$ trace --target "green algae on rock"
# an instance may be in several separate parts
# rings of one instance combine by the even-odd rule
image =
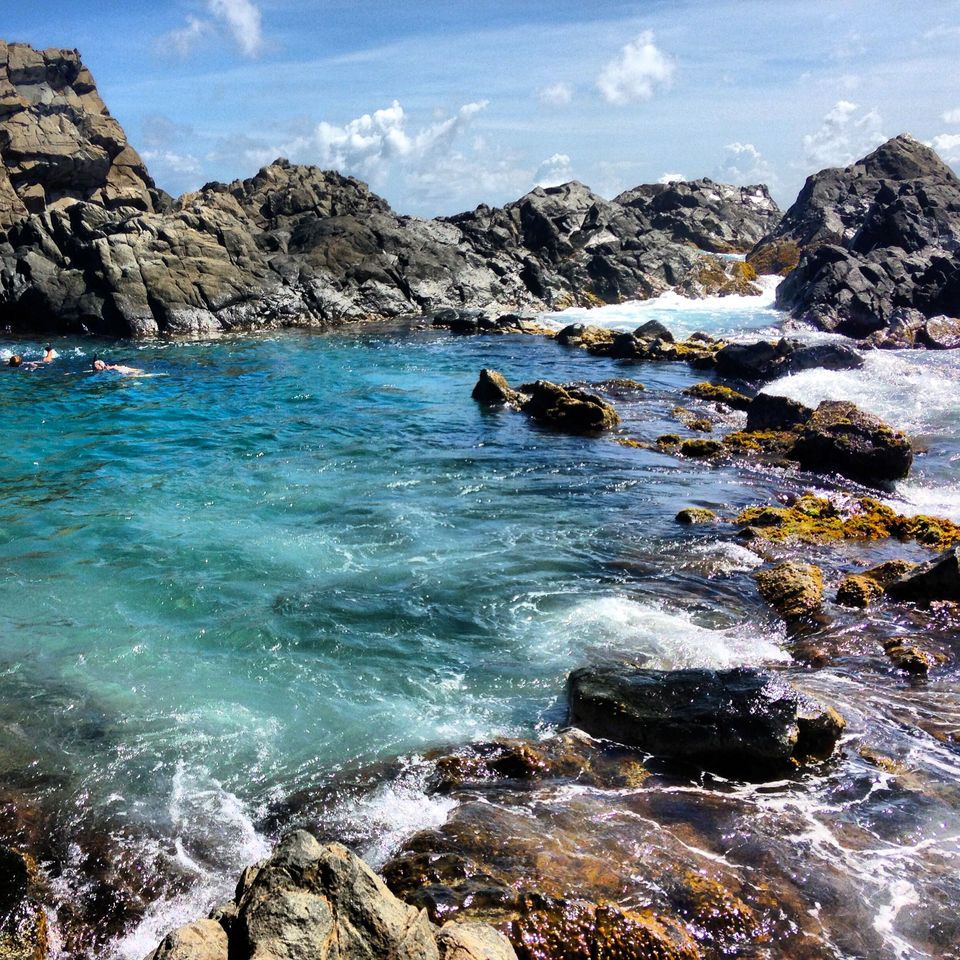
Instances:
[[[770,541],[823,544],[844,540],[879,540],[891,538],[907,541],[914,540],[924,546],[943,549],[960,542],[960,525],[946,519],[921,515],[905,516],[898,514],[891,508],[870,497],[853,498],[841,506],[830,500],[808,493],[799,497],[789,506],[764,505],[746,508],[735,519],[736,523],[750,527],[759,536]]]
[[[735,410],[746,410],[752,402],[752,398],[732,388],[719,384],[704,381],[682,391],[686,395],[699,399],[724,405]]]
[[[795,561],[787,561],[771,568],[754,574],[761,596],[786,620],[794,620],[811,614],[822,605],[824,588],[822,571],[816,566]]]
[[[709,523],[718,519],[716,513],[709,509],[692,507],[680,510],[674,519],[679,523],[691,525],[694,524]]]

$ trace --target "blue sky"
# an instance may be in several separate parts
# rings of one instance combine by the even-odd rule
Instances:
[[[934,145],[960,169],[960,0],[641,0],[637,2],[548,0],[409,0],[405,3],[362,0],[160,0],[147,4],[129,0],[0,2],[3,37],[39,46],[77,47],[97,80],[102,96],[146,159],[157,183],[175,195],[210,180],[249,176],[276,156],[338,168],[365,179],[400,212],[431,216],[514,199],[536,184],[577,178],[605,196],[670,175],[768,183],[782,205],[791,202],[806,175],[825,166],[847,163],[889,136],[906,131]]]

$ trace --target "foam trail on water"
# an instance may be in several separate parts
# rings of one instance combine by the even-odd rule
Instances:
[[[563,311],[546,313],[541,318],[543,322],[559,329],[571,323],[582,323],[618,330],[632,330],[648,320],[658,320],[666,324],[676,336],[684,337],[698,330],[714,333],[752,330],[779,325],[783,315],[774,308],[776,289],[780,281],[779,277],[763,276],[757,282],[763,292],[757,296],[711,296],[699,299],[686,298],[672,291],[646,301],[630,301],[593,308],[574,307]]]

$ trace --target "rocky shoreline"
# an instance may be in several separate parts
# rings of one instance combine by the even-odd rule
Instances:
[[[686,391],[695,409],[677,405],[674,416],[693,437],[666,433],[653,442],[617,435],[623,446],[703,464],[732,457],[855,483],[855,494],[827,499],[805,495],[745,509],[734,519],[729,540],[754,546],[764,567],[755,573],[758,596],[786,623],[788,648],[801,668],[654,671],[641,663],[587,664],[568,679],[569,721],[538,740],[480,742],[425,756],[426,793],[456,797],[456,810],[442,826],[409,836],[375,875],[329,826],[330,796],[322,791],[291,797],[273,812],[274,824],[310,830],[286,834],[271,857],[242,874],[233,900],[165,938],[151,960],[205,960],[388,956],[452,960],[591,958],[823,957],[825,943],[878,956],[881,942],[865,906],[853,911],[840,894],[844,876],[828,870],[763,820],[752,822],[754,797],[730,784],[827,782],[844,748],[846,722],[817,683],[816,670],[850,655],[824,633],[833,615],[876,640],[897,677],[924,678],[954,660],[953,648],[938,638],[957,632],[960,527],[936,517],[904,517],[861,492],[909,476],[915,453],[910,437],[849,402],[803,403],[755,391],[775,378],[809,369],[858,369],[867,348],[960,348],[960,181],[928,148],[902,135],[849,168],[816,174],[783,218],[764,187],[728,187],[707,180],[637,187],[608,202],[578,183],[534,191],[512,204],[426,221],[397,215],[359,180],[278,160],[247,180],[210,185],[174,201],[158,189],[102,101],[77,52],[0,44],[0,324],[21,335],[44,331],[142,338],[336,324],[373,318],[423,317],[456,333],[550,336],[561,346],[626,365],[679,361],[716,376]],[[796,319],[858,341],[809,344],[788,338],[734,344],[696,333],[682,341],[656,321],[625,334],[579,323],[555,333],[531,320],[540,311],[650,298],[670,289],[687,296],[750,294],[762,273],[784,273],[777,304]],[[643,395],[635,379],[564,384],[541,379],[514,388],[495,370],[483,369],[472,396],[482,404],[522,411],[542,428],[587,435],[617,433],[617,394]],[[18,825],[0,835],[0,958],[40,960],[50,955],[45,883],[36,825]],[[137,862],[115,863],[109,850],[89,869],[100,889],[88,911],[120,923],[143,912],[152,889],[149,870]],[[856,566],[838,548],[849,543],[907,544],[927,552]],[[876,631],[866,616],[903,606],[916,631]],[[690,506],[676,517],[691,528],[722,522],[712,511]],[[891,757],[859,751],[863,763],[888,764],[897,790],[908,780]],[[714,439],[715,417],[738,428]]]

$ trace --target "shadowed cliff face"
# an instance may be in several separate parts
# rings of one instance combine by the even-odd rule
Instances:
[[[106,109],[76,51],[36,51],[22,44],[0,45],[0,323],[14,330],[148,337],[163,334],[205,336],[225,331],[330,324],[346,320],[425,314],[444,307],[504,311],[552,309],[648,297],[676,287],[693,297],[727,288],[729,266],[709,253],[745,251],[778,222],[780,212],[763,187],[729,188],[706,182],[637,188],[615,201],[604,200],[578,182],[534,191],[501,209],[483,206],[457,217],[428,220],[399,216],[361,182],[336,173],[278,160],[247,180],[209,185],[172,203],[155,188],[140,159]]]

